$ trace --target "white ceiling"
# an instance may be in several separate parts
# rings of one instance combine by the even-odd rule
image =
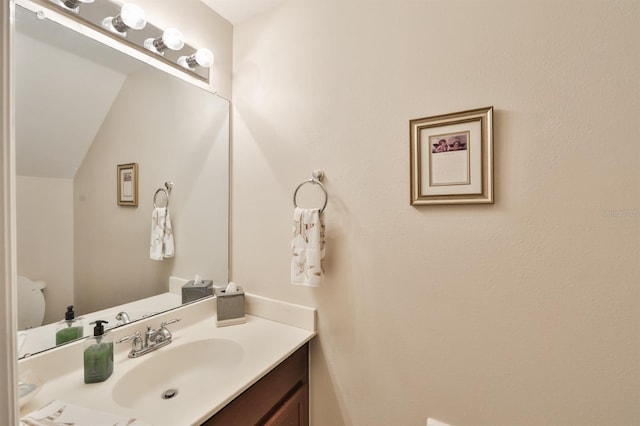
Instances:
[[[236,24],[262,13],[282,2],[284,0],[203,0],[201,1],[233,24]]]

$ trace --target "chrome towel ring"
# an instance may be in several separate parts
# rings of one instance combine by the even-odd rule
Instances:
[[[318,185],[323,192],[325,197],[324,202],[320,210],[321,213],[324,212],[328,202],[328,193],[325,187],[321,182],[324,177],[324,172],[321,170],[314,170],[312,173],[312,178],[304,181],[298,185],[294,192],[293,197],[293,203],[294,207],[298,207],[296,200],[297,194],[300,188],[304,185],[308,183]]]
[[[158,208],[160,207],[157,202],[157,198],[160,193],[164,193],[166,200],[165,205],[164,207],[168,209],[169,205],[170,194],[173,186],[173,182],[165,182],[164,187],[165,188],[158,188],[154,194],[153,200],[153,204],[154,208]]]

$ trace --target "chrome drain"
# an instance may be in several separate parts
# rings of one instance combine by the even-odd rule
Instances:
[[[176,389],[168,389],[162,393],[162,399],[171,399],[177,395],[178,394],[178,390]]]

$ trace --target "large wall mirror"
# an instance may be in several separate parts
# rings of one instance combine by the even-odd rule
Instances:
[[[67,305],[74,305],[76,314],[81,317],[130,305],[133,301],[150,300],[169,292],[170,277],[192,279],[196,274],[217,284],[226,284],[228,280],[229,119],[228,101],[47,19],[39,19],[34,13],[16,5],[15,38],[16,188],[19,318],[36,306],[26,299],[39,291],[44,295],[45,305],[42,324],[23,326],[18,332],[19,356],[35,353],[55,345],[55,323],[63,319]],[[154,193],[167,182],[172,182],[170,209],[175,243],[175,256],[158,261],[150,259],[149,250]],[[138,206],[122,206],[117,203],[117,165],[137,163]],[[127,312],[132,320],[171,308],[173,304],[164,302]],[[111,326],[118,324],[115,317],[107,316]]]

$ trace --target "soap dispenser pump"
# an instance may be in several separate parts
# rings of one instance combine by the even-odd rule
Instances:
[[[75,318],[75,313],[73,309],[73,305],[69,305],[67,309],[64,320],[60,321],[57,326],[56,339],[56,346],[83,337],[83,330],[84,328],[82,322],[79,318]]]
[[[107,380],[113,372],[113,343],[108,335],[105,335],[103,324],[109,321],[98,320],[90,324],[96,324],[94,328],[93,337],[88,339],[84,353],[84,383],[98,383]]]

